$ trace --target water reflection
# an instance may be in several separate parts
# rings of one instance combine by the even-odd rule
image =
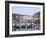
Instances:
[[[28,20],[28,21],[23,20],[25,21],[18,21],[14,23],[16,24],[13,24],[13,29],[11,30],[16,31],[23,31],[34,30],[40,30],[39,27],[40,25],[35,22],[34,20],[32,21]]]

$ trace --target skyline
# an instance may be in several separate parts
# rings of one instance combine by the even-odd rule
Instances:
[[[25,15],[32,15],[38,12],[40,12],[40,7],[26,7],[16,6],[12,6],[12,13],[20,14]]]

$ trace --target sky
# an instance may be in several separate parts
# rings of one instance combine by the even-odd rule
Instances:
[[[12,13],[20,14],[25,15],[32,15],[38,12],[40,12],[40,7],[24,7],[20,6],[22,7],[18,6],[12,6]]]

